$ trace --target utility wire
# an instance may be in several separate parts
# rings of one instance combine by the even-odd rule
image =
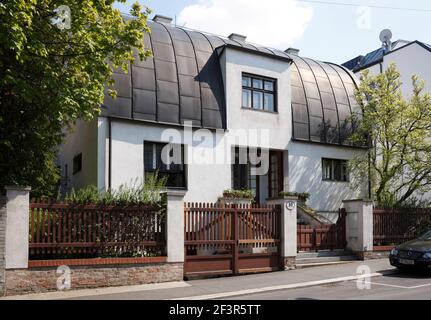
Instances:
[[[371,8],[380,9],[399,10],[404,11],[425,12],[431,13],[431,9],[408,8],[404,7],[382,6],[375,5],[359,4],[340,2],[321,1],[319,0],[297,0],[295,1],[317,4],[333,5],[344,6],[358,7],[362,6]]]

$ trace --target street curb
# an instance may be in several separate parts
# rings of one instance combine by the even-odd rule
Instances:
[[[196,296],[185,297],[183,298],[165,299],[168,300],[210,300],[224,298],[254,294],[259,293],[278,291],[292,289],[311,287],[320,285],[337,283],[357,280],[378,277],[390,274],[396,273],[396,270],[392,269],[382,270],[383,271],[367,274],[327,279],[284,285],[274,286],[236,291]]]
[[[84,289],[65,291],[61,291],[41,293],[34,293],[23,295],[0,297],[0,300],[48,300],[69,299],[93,296],[102,295],[115,294],[146,291],[179,288],[184,287],[188,287],[192,286],[184,281],[179,281],[175,282],[169,282],[148,284],[140,285],[126,286],[114,287],[91,289]]]

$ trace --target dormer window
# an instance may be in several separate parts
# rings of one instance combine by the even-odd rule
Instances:
[[[247,74],[242,74],[242,108],[272,112],[277,112],[276,99],[276,80],[274,79],[259,76]]]

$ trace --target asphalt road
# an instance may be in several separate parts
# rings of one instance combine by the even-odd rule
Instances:
[[[407,273],[399,273],[372,278],[368,282],[361,281],[361,289],[358,288],[357,281],[353,281],[296,289],[268,292],[242,296],[225,298],[231,300],[431,300],[431,273],[413,272]]]

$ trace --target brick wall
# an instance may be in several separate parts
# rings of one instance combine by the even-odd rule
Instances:
[[[1,195],[0,196],[0,295],[1,297],[4,293],[5,287],[5,243],[6,223],[6,197]]]
[[[71,266],[71,289],[99,288],[100,287],[135,285],[166,282],[183,280],[183,263],[165,263],[161,264],[130,265],[102,266]],[[57,280],[59,276],[56,272],[57,267],[48,267],[43,268],[8,270],[6,272],[7,288],[6,295],[15,295],[27,293],[45,292],[57,290]]]

